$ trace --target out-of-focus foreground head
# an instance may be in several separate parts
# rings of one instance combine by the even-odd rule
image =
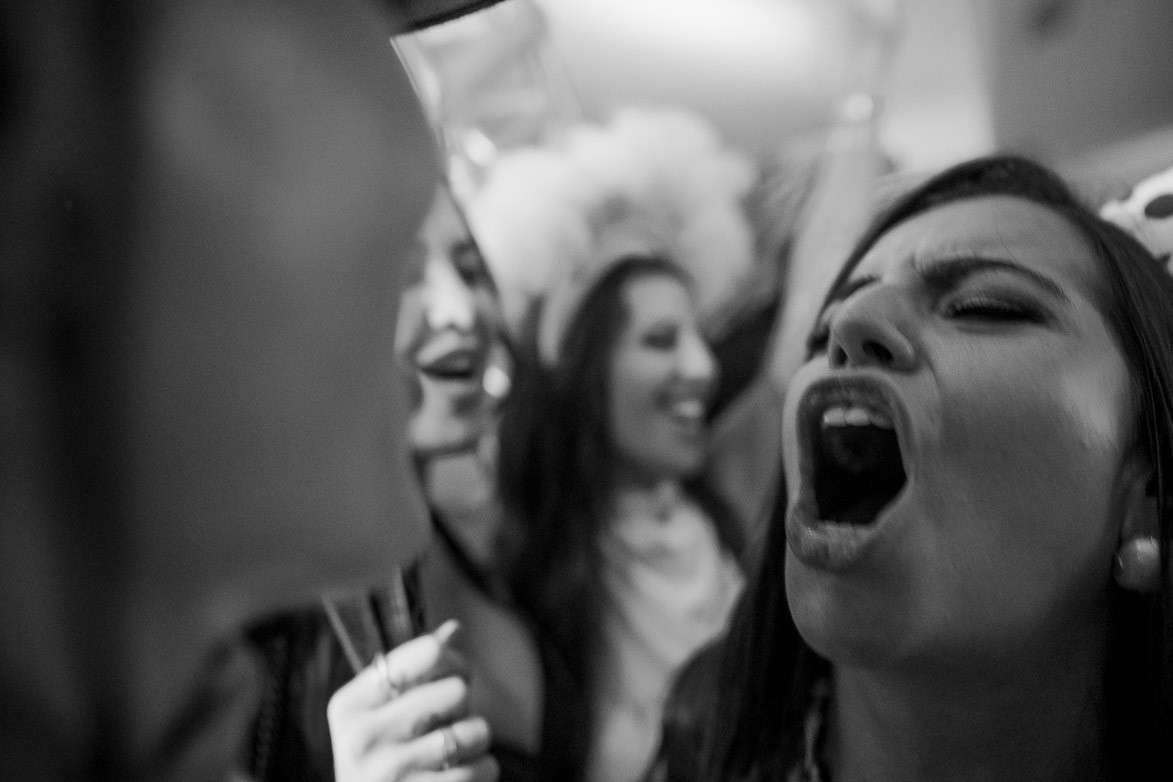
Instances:
[[[360,0],[143,3],[139,2],[6,2],[0,12],[0,247],[0,441],[0,586],[0,701],[0,764],[10,773],[42,779],[221,778],[250,707],[249,667],[226,649],[241,623],[335,585],[371,581],[419,550],[427,533],[422,501],[409,471],[404,431],[411,403],[393,366],[393,333],[409,247],[434,194],[437,164],[432,136],[388,41],[398,23],[384,7]]]

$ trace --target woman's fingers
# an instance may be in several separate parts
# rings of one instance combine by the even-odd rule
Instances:
[[[450,733],[450,739],[446,741],[441,728],[434,733],[440,733],[441,759],[445,759],[445,753],[451,753],[447,758],[450,766],[463,765],[488,753],[491,741],[491,734],[488,724],[483,717],[468,717],[446,727]],[[451,746],[453,740],[456,746]]]
[[[391,780],[415,779],[414,774],[419,774],[419,779],[481,779],[470,775],[431,776],[427,772],[449,773],[468,768],[478,773],[489,773],[490,767],[483,763],[490,743],[490,732],[487,724],[482,717],[470,717],[432,731],[408,742],[381,744],[372,750],[365,764],[372,773],[372,778]]]
[[[327,713],[331,731],[337,777],[341,780],[411,780],[439,782],[495,782],[499,773],[496,761],[487,755],[490,741],[489,727],[482,717],[468,717],[469,703],[467,668],[462,658],[449,648],[449,642],[458,625],[450,621],[433,632],[404,644],[377,660],[332,696]]]
[[[423,736],[440,726],[451,723],[466,716],[469,711],[469,692],[467,682],[459,677],[451,676],[444,679],[415,687],[397,699],[375,709],[366,723],[367,747],[379,742],[404,742]]]
[[[416,685],[453,675],[467,676],[468,667],[463,658],[450,647],[450,639],[460,625],[454,621],[448,621],[431,633],[406,642],[383,656],[383,661],[371,665],[361,671],[349,682],[337,691],[331,699],[328,714],[332,721],[343,714],[368,710],[397,697]]]

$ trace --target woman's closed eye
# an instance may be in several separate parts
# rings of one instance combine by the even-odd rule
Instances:
[[[946,301],[941,311],[948,318],[969,321],[995,323],[1040,322],[1046,321],[1044,315],[1038,307],[1014,297],[985,293],[973,293],[954,296]]]
[[[1054,280],[1036,271],[1006,259],[964,256],[939,260],[923,266],[919,270],[936,311],[949,319],[978,324],[1042,323],[1049,320],[1050,302],[1060,303],[1067,301],[1067,296]]]
[[[999,294],[983,293],[970,293],[956,295],[948,299],[941,309],[945,317],[956,320],[977,323],[1041,323],[1046,321],[1045,313],[1036,305],[1024,301],[1017,297]],[[806,348],[808,360],[826,351],[829,343],[832,319],[835,307],[831,305],[820,317],[807,339]]]

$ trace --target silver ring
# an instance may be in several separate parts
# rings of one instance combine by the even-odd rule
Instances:
[[[394,681],[384,654],[376,654],[374,662],[374,666],[384,690],[388,701],[394,700],[400,696],[404,690],[404,686]]]
[[[441,770],[447,770],[452,768],[456,765],[459,758],[460,747],[452,727],[446,726],[438,730],[442,740]]]

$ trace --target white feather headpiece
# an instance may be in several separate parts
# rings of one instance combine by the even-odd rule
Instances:
[[[618,112],[607,125],[578,125],[556,143],[507,152],[495,161],[482,187],[468,200],[470,226],[496,279],[506,320],[516,333],[536,303],[543,305],[537,335],[542,362],[553,365],[565,330],[587,293],[618,259],[631,254],[653,254],[678,265],[692,282],[702,321],[730,298],[753,264],[753,236],[742,202],[755,178],[755,169],[742,155],[724,147],[711,127],[698,116],[681,110],[631,108]]]

